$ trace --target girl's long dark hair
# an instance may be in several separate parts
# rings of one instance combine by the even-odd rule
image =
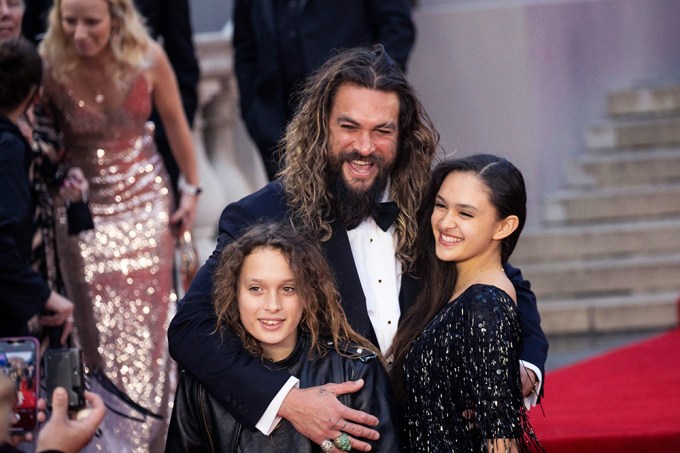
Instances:
[[[445,178],[452,172],[464,172],[476,174],[487,188],[490,203],[495,207],[499,221],[511,215],[519,216],[519,224],[516,230],[501,242],[501,262],[505,264],[515,247],[526,220],[526,194],[523,176],[515,166],[504,158],[488,154],[480,154],[442,162],[433,170],[430,184],[418,213],[419,223],[417,246],[418,250],[415,273],[420,281],[421,289],[415,303],[401,319],[398,331],[388,356],[392,356],[394,360],[391,370],[395,391],[399,399],[404,394],[403,363],[412,343],[429,322],[449,300],[454,291],[457,276],[455,263],[442,261],[437,258],[431,224],[431,217],[434,210],[436,196]]]

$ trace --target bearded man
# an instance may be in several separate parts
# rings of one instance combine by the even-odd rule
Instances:
[[[282,168],[277,179],[258,192],[226,207],[222,214],[217,249],[196,276],[169,329],[171,355],[208,387],[209,392],[224,404],[244,426],[269,434],[283,416],[302,434],[320,445],[347,432],[354,450],[370,451],[369,441],[380,436],[372,427],[379,423],[374,416],[342,406],[335,396],[360,390],[362,381],[304,389],[295,388],[297,380],[284,370],[267,369],[260,359],[249,357],[234,334],[215,335],[216,318],[211,300],[213,274],[221,250],[247,226],[262,220],[287,221],[321,246],[333,270],[345,313],[352,327],[386,352],[392,342],[400,317],[414,301],[419,288],[411,273],[416,251],[417,211],[429,181],[429,173],[439,136],[400,68],[381,45],[353,49],[335,55],[305,81],[297,111],[282,141]],[[525,344],[522,358],[540,380],[547,353],[547,342],[541,328],[535,297],[517,269],[507,266],[506,271],[515,283]]]

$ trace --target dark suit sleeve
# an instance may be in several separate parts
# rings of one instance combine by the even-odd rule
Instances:
[[[0,142],[0,195],[0,264],[0,313],[8,318],[2,320],[4,324],[20,330],[32,316],[40,312],[51,292],[46,282],[31,268],[28,256],[30,245],[30,232],[22,231],[28,226],[25,220],[31,205],[22,146],[26,146],[18,140],[5,139]],[[17,239],[23,236],[27,240],[27,244],[17,243]]]
[[[156,31],[163,40],[163,46],[174,70],[178,83],[183,105],[189,124],[193,123],[197,105],[197,87],[200,75],[199,67],[195,52],[192,36],[192,30],[190,20],[190,12],[187,0],[175,0],[170,2],[158,2],[158,22]]]
[[[216,317],[212,303],[213,272],[218,264],[221,250],[238,235],[242,229],[257,218],[242,202],[229,205],[223,212],[220,221],[220,234],[216,250],[198,272],[181,303],[168,331],[170,352],[173,358],[179,362],[203,383],[208,391],[229,410],[232,415],[243,425],[253,429],[272,400],[290,376],[286,371],[276,371],[265,368],[261,360],[252,356],[244,350],[239,339],[226,331],[223,338],[217,333],[213,333],[216,325]]]
[[[414,44],[415,36],[415,28],[411,16],[411,7],[410,0],[393,0],[389,1],[381,0],[366,1],[371,21],[373,25],[377,42],[383,44],[389,55],[394,58],[403,70],[406,70],[407,61]]]
[[[51,0],[24,0],[25,7],[22,22],[22,35],[36,44],[41,39],[47,28],[47,24],[48,14],[51,8],[53,1]]]
[[[540,324],[540,316],[538,311],[536,298],[530,287],[530,282],[524,280],[520,270],[507,263],[504,267],[506,273],[514,285],[516,292],[519,315],[523,339],[523,347],[521,359],[534,365],[540,369],[545,382],[545,363],[547,358],[548,346],[548,342]]]
[[[255,86],[260,78],[258,72],[258,62],[256,42],[250,16],[251,0],[235,0],[233,12],[234,33],[233,37],[234,53],[234,67],[238,82],[239,100],[242,116],[250,132],[254,130],[252,125],[247,121],[249,108],[254,101],[256,89]]]

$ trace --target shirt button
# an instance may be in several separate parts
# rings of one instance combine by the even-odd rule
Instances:
[[[388,320],[387,324],[390,325],[391,325],[391,320]]]
[[[378,283],[382,283],[382,280],[380,279],[379,278]]]
[[[369,242],[373,242],[373,238],[371,238],[370,237]]]

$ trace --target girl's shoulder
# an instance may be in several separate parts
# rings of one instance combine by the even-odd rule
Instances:
[[[487,308],[493,309],[493,307],[500,305],[507,307],[514,307],[515,304],[513,299],[505,290],[495,285],[480,283],[478,284],[473,284],[462,293],[457,300],[458,304],[468,307],[473,311],[483,311]]]

